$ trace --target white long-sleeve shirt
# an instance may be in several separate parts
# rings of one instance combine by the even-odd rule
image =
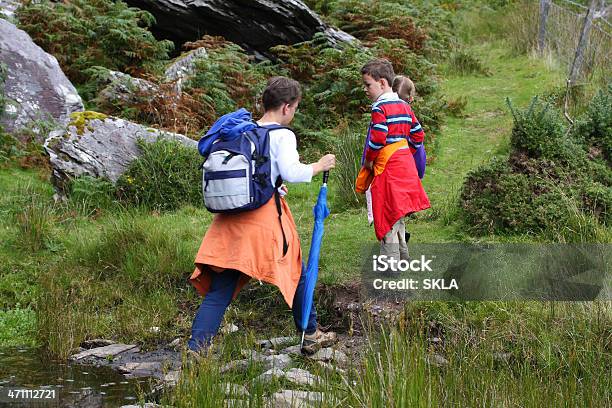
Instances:
[[[313,167],[308,164],[304,164],[299,161],[299,154],[297,150],[297,143],[295,134],[290,129],[274,129],[269,132],[270,142],[271,174],[271,179],[273,186],[279,173],[283,181],[292,183],[303,182],[311,182],[313,174]],[[279,125],[278,123],[268,122],[257,122],[262,126],[270,125],[274,124]]]

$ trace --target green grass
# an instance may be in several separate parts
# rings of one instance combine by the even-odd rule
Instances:
[[[18,293],[31,276],[41,280],[45,303],[37,306],[51,315],[41,319],[41,337],[48,341],[69,321],[78,321],[87,315],[87,325],[76,331],[69,341],[61,341],[52,348],[62,356],[82,338],[89,336],[106,336],[128,341],[152,341],[154,337],[147,331],[151,325],[163,327],[167,336],[186,332],[197,297],[186,281],[200,240],[212,218],[205,210],[185,207],[181,210],[156,215],[144,210],[127,210],[115,207],[92,212],[76,203],[53,204],[51,184],[35,172],[7,168],[0,170],[0,186],[6,193],[0,199],[2,255],[6,260],[2,273],[4,282],[0,287],[8,307],[35,307],[35,294],[20,300]],[[447,78],[441,86],[450,99],[465,97],[468,101],[463,119],[449,118],[441,135],[436,135],[440,145],[435,162],[429,165],[423,182],[433,208],[407,220],[407,228],[412,234],[412,242],[428,243],[470,241],[457,216],[457,195],[466,172],[496,156],[507,152],[511,118],[503,103],[507,95],[518,105],[526,103],[533,94],[545,92],[559,83],[559,73],[549,69],[544,63],[525,56],[510,57],[500,43],[486,43],[472,50],[491,69],[492,76],[457,76]],[[351,283],[359,279],[363,260],[362,249],[376,244],[373,228],[367,225],[365,208],[341,211],[335,195],[334,175],[332,171],[329,194],[332,213],[326,222],[326,230],[320,264],[320,282],[331,284]],[[319,189],[320,179],[310,184],[289,185],[288,200],[297,224],[306,260],[313,223],[312,210]],[[67,320],[55,315],[51,306],[65,300],[66,296],[79,305],[78,297],[91,296],[97,301],[67,310]],[[490,236],[485,241],[523,241],[531,238]],[[285,322],[291,320],[285,307]],[[42,286],[34,285],[33,294]]]

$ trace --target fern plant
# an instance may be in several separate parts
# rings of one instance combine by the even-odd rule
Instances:
[[[155,22],[154,17],[148,12],[127,6],[123,1],[99,0],[74,0],[57,3],[46,0],[40,1],[29,1],[16,12],[20,28],[27,32],[38,45],[57,58],[63,70],[74,83],[81,84],[88,81],[87,69],[96,66],[101,66],[138,76],[147,73],[155,73],[162,68],[163,62],[168,59],[168,53],[174,48],[171,41],[157,41],[147,29]]]

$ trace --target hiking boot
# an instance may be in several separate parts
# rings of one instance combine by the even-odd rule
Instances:
[[[324,332],[317,328],[315,332],[311,334],[305,334],[303,344],[301,350],[302,354],[314,354],[319,350],[324,347],[328,347],[337,342],[337,336],[335,332]]]

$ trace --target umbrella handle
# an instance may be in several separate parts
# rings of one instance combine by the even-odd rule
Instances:
[[[329,177],[329,171],[324,171],[323,174],[323,184],[326,185]]]

